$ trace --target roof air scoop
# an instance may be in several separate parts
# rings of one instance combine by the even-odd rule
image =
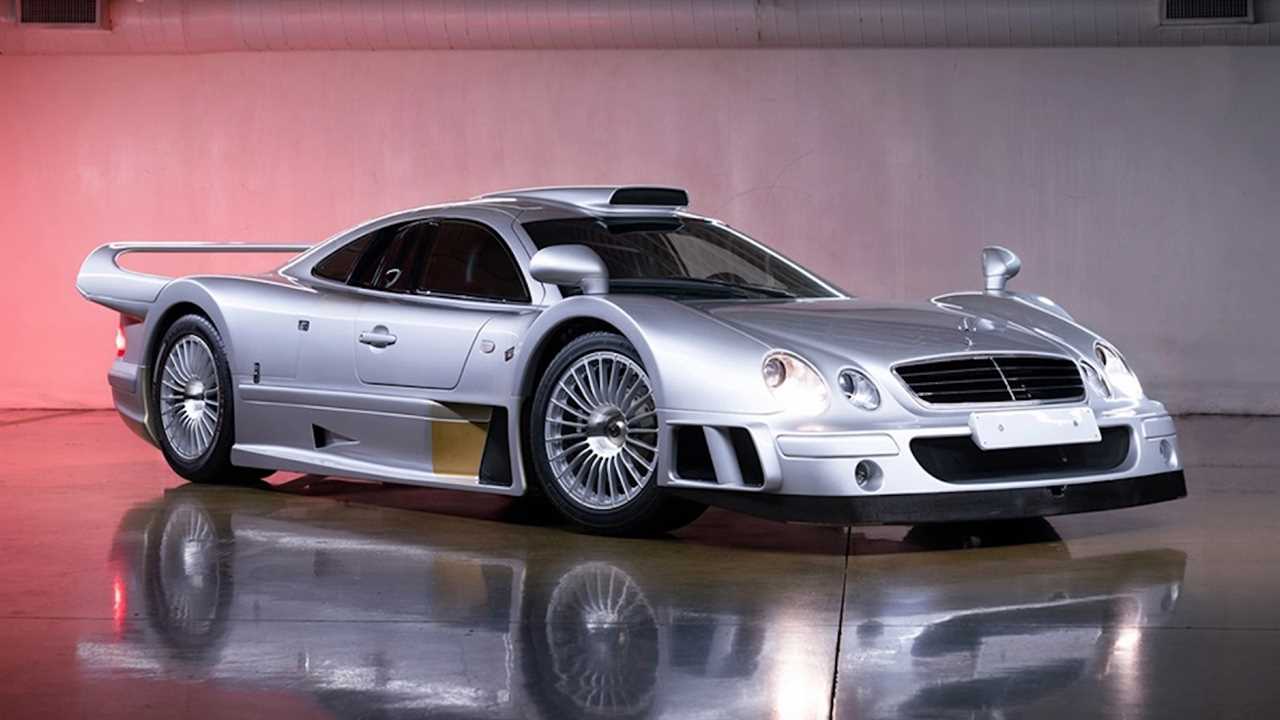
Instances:
[[[609,205],[632,205],[685,207],[689,205],[689,197],[686,190],[678,188],[654,187],[621,187],[613,192],[609,201]]]
[[[985,283],[985,292],[990,293],[1001,293],[1006,291],[1007,282],[1018,274],[1021,268],[1021,262],[1018,256],[1006,248],[999,246],[987,246],[982,250],[981,259]]]
[[[478,199],[498,198],[509,199],[522,199],[563,204],[605,212],[612,211],[633,213],[643,212],[648,208],[681,208],[689,206],[689,196],[686,190],[679,188],[655,186],[551,186],[509,190],[481,195]]]

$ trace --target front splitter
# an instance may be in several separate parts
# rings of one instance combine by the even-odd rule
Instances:
[[[709,505],[776,520],[834,525],[910,525],[935,523],[988,521],[1040,517],[1141,506],[1185,497],[1187,493],[1183,470],[1122,479],[1041,487],[899,495],[820,496],[691,489],[673,489],[668,492]]]

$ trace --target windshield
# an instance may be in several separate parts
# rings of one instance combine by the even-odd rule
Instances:
[[[759,298],[811,298],[840,296],[839,291],[797,265],[749,238],[722,225],[703,220],[679,218],[573,218],[523,223],[524,229],[539,249],[566,244],[584,244],[603,259],[609,273],[611,291],[692,296]]]

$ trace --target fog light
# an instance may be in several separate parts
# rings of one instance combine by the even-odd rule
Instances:
[[[867,492],[875,492],[882,486],[883,474],[879,466],[874,461],[864,460],[857,463],[855,470],[855,481],[859,488]]]
[[[1172,443],[1167,439],[1162,439],[1159,444],[1159,451],[1166,464],[1173,468],[1177,463],[1177,456]]]

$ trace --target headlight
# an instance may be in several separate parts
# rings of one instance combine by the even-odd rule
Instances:
[[[855,406],[865,410],[874,410],[880,406],[880,394],[875,384],[862,372],[847,368],[838,373],[838,385],[843,395]]]
[[[1091,362],[1082,360],[1081,364],[1087,381],[1098,393],[1104,397],[1109,398],[1112,396],[1111,390],[1106,381]]]
[[[762,368],[762,376],[766,385],[786,411],[812,415],[819,414],[827,409],[829,393],[828,386],[819,373],[807,362],[795,354],[783,351],[774,351],[765,356]]]
[[[1129,367],[1121,354],[1114,348],[1103,343],[1095,343],[1095,353],[1101,366],[1102,375],[1113,392],[1119,396],[1137,399],[1143,397],[1143,389],[1138,379]]]

